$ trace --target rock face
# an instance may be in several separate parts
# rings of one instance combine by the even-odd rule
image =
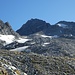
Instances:
[[[75,22],[69,22],[65,21],[61,21],[56,24],[57,25],[62,28],[61,32],[60,30],[61,34],[71,36],[73,36],[71,35],[75,36]]]
[[[5,35],[14,35],[15,37],[19,37],[19,34],[17,33],[13,30],[8,22],[4,23],[1,19],[0,21],[0,34]]]
[[[13,42],[14,40],[19,38],[21,36],[13,30],[8,22],[4,23],[1,19],[0,21],[0,48],[1,48],[7,44]]]
[[[25,23],[27,24],[25,24],[18,30],[16,31],[21,35],[29,35],[39,32],[43,31],[43,32],[47,30],[50,26],[50,24],[45,22],[45,21],[37,19],[33,19],[29,20]]]

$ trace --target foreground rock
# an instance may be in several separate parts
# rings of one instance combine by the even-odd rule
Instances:
[[[26,53],[18,52],[4,51],[0,51],[0,75],[75,75],[75,65],[74,61],[75,63],[75,58],[65,57],[54,57],[41,55],[33,53]]]

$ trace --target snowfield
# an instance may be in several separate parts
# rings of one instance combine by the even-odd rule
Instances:
[[[15,40],[19,43],[23,43],[30,40],[32,39],[25,39],[27,38],[22,39],[24,38],[19,38],[19,40]]]
[[[50,38],[50,39],[54,38],[58,38],[60,36],[56,35],[52,36],[48,35],[50,36],[44,34],[42,35],[38,33],[34,35],[39,36],[45,38]]]
[[[11,51],[23,51],[29,47],[30,46],[24,46],[22,47],[16,48],[14,49],[9,50]]]
[[[17,41],[19,43],[23,43],[32,39],[23,38],[15,39],[15,36],[13,35],[4,35],[0,34],[0,40],[7,42],[5,44],[5,45],[9,44],[15,41]]]
[[[0,40],[7,42],[5,43],[7,44],[12,43],[14,41],[15,37],[16,36],[10,35],[4,35],[0,34]]]

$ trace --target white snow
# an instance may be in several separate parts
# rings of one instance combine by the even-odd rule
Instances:
[[[58,36],[57,35],[51,36],[41,35],[41,37],[53,39],[51,38],[58,38]]]
[[[40,37],[46,38],[50,38],[50,39],[54,38],[58,38],[60,36],[56,35],[51,36],[49,35],[50,36],[43,34],[41,34],[37,33],[36,35]]]
[[[14,49],[9,50],[11,51],[23,51],[29,47],[30,46],[24,46],[22,47],[16,48]]]
[[[8,44],[11,43],[11,41],[12,43],[15,38],[15,36],[11,35],[4,35],[0,34],[0,40],[5,41],[7,45]]]
[[[45,43],[43,43],[42,46],[45,46],[51,43],[47,42]]]
[[[18,41],[16,42],[23,43],[30,40],[30,39],[23,38],[18,38],[20,39],[15,41]]]
[[[20,42],[18,43],[23,43],[30,40],[32,39],[27,39],[26,37],[22,38],[20,37],[19,39],[15,39],[15,36],[13,35],[4,35],[0,34],[0,40],[7,42],[3,45],[9,44],[15,41]]]
[[[52,38],[52,36],[41,35],[41,37],[48,38]]]
[[[67,26],[68,25],[58,23],[57,25],[60,27],[66,28]]]
[[[44,43],[44,45],[47,45],[51,43],[46,42],[48,43]]]
[[[42,46],[46,46],[44,43]]]

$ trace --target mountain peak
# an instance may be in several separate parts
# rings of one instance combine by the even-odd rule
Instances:
[[[50,24],[45,22],[45,21],[38,19],[33,19],[29,20],[24,24],[23,25],[19,30],[16,31],[21,35],[28,35],[36,33],[42,31],[46,29],[50,26]]]

